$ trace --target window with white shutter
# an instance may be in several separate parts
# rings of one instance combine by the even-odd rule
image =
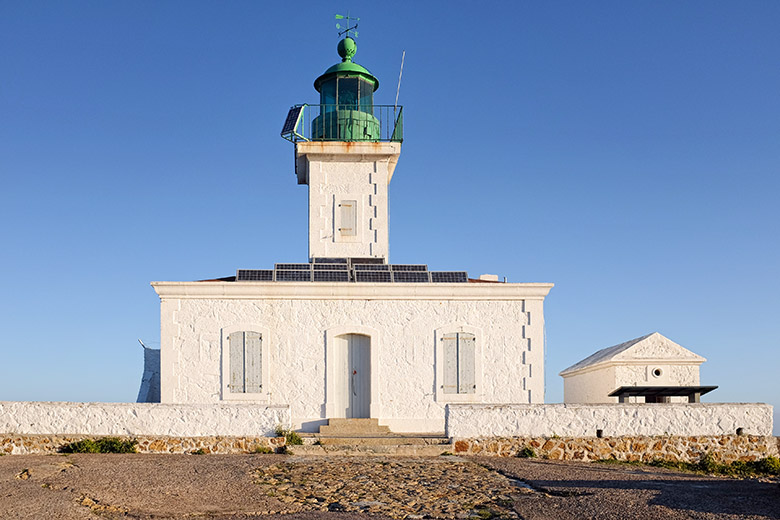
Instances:
[[[475,334],[460,332],[446,334],[441,338],[443,359],[442,383],[444,394],[476,394],[475,365]]]
[[[339,231],[341,236],[357,236],[357,200],[343,200],[339,205],[340,222]]]
[[[229,334],[229,389],[230,393],[249,394],[261,393],[263,384],[262,377],[262,334],[254,331],[237,331]]]

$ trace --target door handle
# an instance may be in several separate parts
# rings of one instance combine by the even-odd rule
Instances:
[[[355,383],[355,375],[357,374],[357,370],[353,370],[352,375],[352,381],[351,379],[352,387],[352,391],[354,396],[357,396],[356,388]]]

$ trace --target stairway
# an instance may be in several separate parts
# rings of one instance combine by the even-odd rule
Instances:
[[[329,419],[328,424],[320,427],[319,433],[300,433],[305,443],[301,446],[289,446],[290,451],[296,455],[365,455],[422,456],[436,456],[455,451],[449,439],[443,433],[409,433],[401,434],[391,432],[387,426],[379,425],[378,419]]]

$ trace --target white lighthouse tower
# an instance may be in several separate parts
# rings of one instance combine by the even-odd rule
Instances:
[[[352,61],[356,48],[355,40],[347,36],[337,45],[342,62],[331,67],[314,82],[315,89],[320,93],[320,105],[298,105],[291,109],[281,135],[296,143],[296,171],[298,183],[309,185],[309,260],[332,258],[350,258],[371,259],[375,262],[386,263],[388,258],[388,185],[393,175],[400,153],[402,137],[402,107],[374,105],[373,94],[380,83],[367,69]]]

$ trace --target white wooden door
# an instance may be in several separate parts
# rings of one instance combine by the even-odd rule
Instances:
[[[335,365],[335,411],[337,417],[354,418],[370,418],[370,392],[371,388],[370,361],[370,337],[358,334],[347,334],[338,337],[333,361]]]
[[[349,334],[348,339],[349,393],[349,405],[347,412],[347,418],[370,418],[370,385],[371,381],[370,368],[370,336],[356,334]]]

